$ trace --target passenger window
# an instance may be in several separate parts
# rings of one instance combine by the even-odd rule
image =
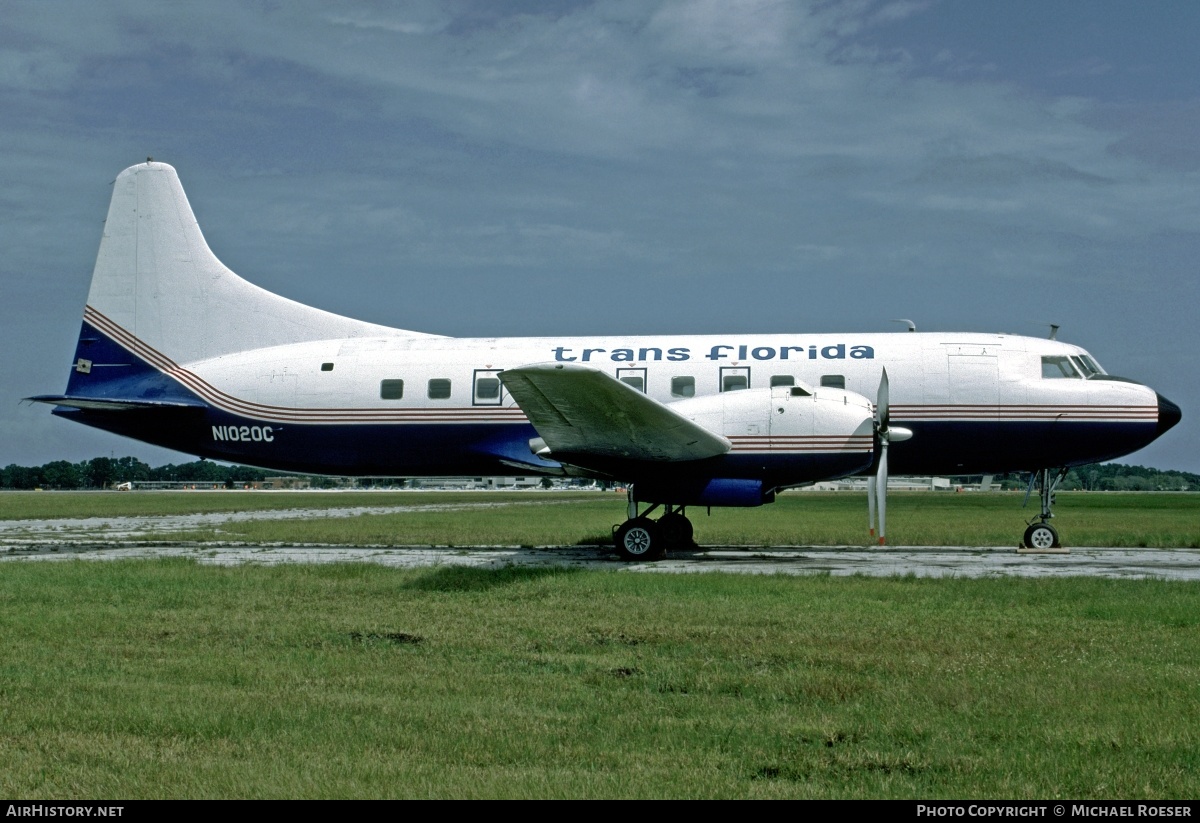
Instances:
[[[1047,379],[1076,378],[1081,377],[1071,363],[1069,358],[1064,356],[1045,356],[1041,358],[1042,366],[1042,378]]]
[[[845,390],[845,379],[844,375],[822,375],[820,385],[823,387],[827,387],[841,389]]]
[[[503,388],[499,377],[500,369],[475,369],[472,378],[472,405],[479,406],[498,406],[502,405]]]
[[[695,396],[695,378],[691,376],[682,376],[680,377],[673,377],[671,381],[671,395],[675,397],[690,398]]]
[[[775,375],[770,378],[770,387],[772,388],[784,386],[795,386],[795,380],[794,376],[788,375]]]
[[[428,382],[428,399],[448,399],[451,395],[451,381],[448,379],[430,379]]]
[[[646,387],[647,370],[644,368],[617,368],[616,373],[617,379],[641,392],[645,393]]]
[[[325,362],[321,364],[321,371],[325,372],[332,371],[335,365],[331,362]]]
[[[724,392],[750,389],[750,368],[745,366],[727,367],[719,367],[719,391]]]
[[[500,394],[500,381],[496,378],[490,378],[482,377],[477,379],[476,384],[476,398],[481,400],[494,399],[498,398]]]
[[[403,399],[404,379],[383,379],[380,385],[380,395],[381,399],[390,400]]]

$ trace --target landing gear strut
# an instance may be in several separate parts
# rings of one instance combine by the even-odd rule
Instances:
[[[614,529],[614,545],[621,559],[627,561],[649,561],[661,559],[669,550],[694,547],[692,523],[684,514],[684,507],[664,505],[664,513],[655,521],[648,516],[661,504],[653,504],[639,515],[636,502],[631,497],[629,503],[629,519]]]
[[[1054,496],[1055,491],[1068,472],[1068,467],[1059,469],[1041,469],[1031,474],[1026,496],[1026,503],[1035,486],[1039,489],[1041,504],[1041,513],[1029,521],[1023,536],[1022,548],[1044,550],[1061,548],[1058,532],[1048,522],[1053,516],[1051,509],[1055,501]]]

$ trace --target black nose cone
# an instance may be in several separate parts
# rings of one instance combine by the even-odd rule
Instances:
[[[1160,394],[1157,394],[1158,404],[1158,419],[1157,434],[1161,435],[1176,425],[1181,419],[1181,410],[1177,405]]]

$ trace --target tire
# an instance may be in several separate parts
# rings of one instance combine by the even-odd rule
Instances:
[[[616,550],[621,559],[627,561],[651,561],[661,559],[665,553],[664,541],[658,524],[648,518],[641,517],[628,520],[619,527],[613,537]]]
[[[658,519],[657,524],[663,539],[666,550],[689,549],[696,547],[693,538],[693,525],[687,517],[677,512],[673,512],[665,515]]]
[[[1058,535],[1055,529],[1047,524],[1040,523],[1029,526],[1024,533],[1023,542],[1024,546],[1031,549],[1046,549],[1057,548],[1061,546]]]

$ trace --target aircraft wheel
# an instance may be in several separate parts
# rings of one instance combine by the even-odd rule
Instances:
[[[1040,523],[1029,526],[1024,533],[1023,544],[1028,548],[1043,549],[1060,548],[1059,537],[1055,529],[1046,523]]]
[[[672,512],[662,516],[657,522],[658,527],[662,535],[666,549],[689,548],[694,547],[693,534],[693,525],[686,516],[677,512]]]
[[[665,542],[658,524],[648,518],[641,517],[628,520],[617,529],[614,538],[616,550],[621,559],[627,561],[645,561],[661,559],[665,553]]]

